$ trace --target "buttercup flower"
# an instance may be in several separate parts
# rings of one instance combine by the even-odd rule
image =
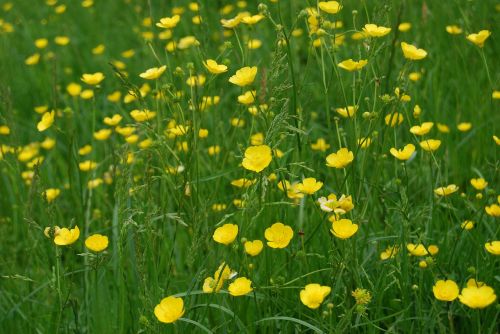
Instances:
[[[97,73],[89,74],[83,74],[81,80],[85,83],[89,85],[97,85],[105,79],[105,77],[103,73],[101,72],[95,72]]]
[[[318,3],[318,5],[319,9],[327,13],[332,14],[337,14],[342,8],[342,6],[336,1],[322,1]]]
[[[449,34],[456,35],[460,34],[462,33],[462,29],[459,26],[455,25],[448,25],[447,27],[446,25],[446,30]]]
[[[49,188],[48,190],[47,188],[43,194],[45,197],[48,203],[50,203],[57,198],[60,194],[60,189],[54,188]]]
[[[486,40],[487,39],[488,39],[491,34],[492,33],[488,30],[482,30],[477,33],[470,34],[465,38],[481,48],[483,47]]]
[[[176,27],[180,20],[180,16],[178,15],[173,15],[175,16],[161,18],[159,23],[156,23],[156,26],[162,28],[167,29],[171,29]]]
[[[324,152],[330,148],[330,144],[326,143],[325,139],[321,138],[319,138],[316,142],[311,144],[311,149]]]
[[[485,249],[490,253],[494,255],[500,255],[500,241],[492,241],[488,243],[485,243]]]
[[[150,68],[144,72],[139,75],[141,78],[149,80],[154,80],[158,78],[165,72],[166,68],[166,66],[164,65],[160,67],[154,67]]]
[[[474,178],[470,180],[471,185],[475,188],[475,189],[480,191],[486,188],[488,184],[485,179],[481,178]]]
[[[459,292],[459,288],[457,284],[452,280],[438,280],[433,287],[433,292],[434,296],[437,300],[450,302],[454,300],[458,297]]]
[[[227,72],[228,69],[226,65],[220,64],[218,64],[215,60],[209,59],[207,59],[203,64],[210,73],[214,74],[218,74],[222,73]]]
[[[297,188],[301,193],[310,195],[313,194],[323,187],[323,183],[319,181],[318,181],[314,178],[305,178],[302,182],[297,185]]]
[[[340,168],[344,168],[350,164],[354,159],[354,157],[353,153],[346,148],[340,148],[336,153],[332,153],[326,157],[326,164],[328,167],[332,167],[340,169]]]
[[[270,164],[272,160],[271,149],[268,145],[260,145],[248,147],[245,151],[244,158],[242,162],[242,165],[245,169],[256,172],[260,172],[266,168]]]
[[[330,286],[321,286],[320,284],[312,283],[314,284],[309,284],[305,286],[303,290],[300,291],[300,299],[303,304],[309,308],[313,309],[317,309],[323,302],[326,297],[330,294],[331,290]]]
[[[364,33],[371,37],[382,37],[390,33],[391,29],[391,28],[384,27],[382,26],[378,26],[374,24],[366,24],[363,28]]]
[[[267,241],[267,245],[272,248],[286,248],[293,237],[294,233],[291,227],[278,222],[265,230],[265,237]]]
[[[439,196],[447,196],[457,191],[458,191],[459,187],[454,184],[450,184],[450,185],[439,187],[435,189],[434,188],[434,193]]]
[[[42,132],[46,130],[51,127],[54,122],[55,115],[55,111],[50,111],[52,112],[47,112],[43,114],[42,118],[39,123],[38,121],[37,127],[38,131]]]
[[[424,122],[420,125],[413,126],[410,128],[410,132],[413,134],[420,136],[422,136],[430,132],[430,131],[433,127],[434,123],[432,122]]]
[[[347,59],[349,60],[342,61],[342,62],[338,64],[338,68],[339,67],[346,70],[351,72],[353,71],[357,71],[363,68],[368,62],[367,60],[363,60],[355,61],[351,59]]]
[[[384,250],[384,251],[380,253],[380,259],[383,260],[388,260],[386,259],[394,258],[396,254],[397,254],[399,250],[398,246],[389,246],[389,247]]]
[[[245,252],[251,256],[257,256],[262,251],[263,247],[263,242],[260,240],[256,240],[252,241],[246,241],[244,244]]]
[[[354,116],[358,108],[357,106],[349,106],[345,108],[336,108],[335,111],[343,117],[345,118],[352,117]]]
[[[390,151],[391,155],[392,155],[399,160],[405,161],[409,159],[414,154],[415,150],[415,146],[412,144],[407,144],[401,149],[391,148]]]
[[[253,67],[244,67],[238,70],[237,70],[236,74],[230,77],[229,82],[230,82],[241,87],[243,87],[252,84],[254,80],[257,73],[257,67],[255,66]]]
[[[233,296],[242,296],[247,294],[253,291],[253,288],[251,287],[252,283],[248,278],[244,277],[240,277],[236,279],[228,286],[228,292]]]
[[[223,285],[225,281],[231,277],[232,272],[228,265],[223,262],[218,268],[215,273],[213,277],[208,277],[204,280],[203,289],[204,292],[207,293],[219,292]]]
[[[161,300],[160,304],[156,305],[154,309],[154,313],[156,317],[160,322],[165,323],[172,323],[181,318],[185,311],[184,307],[184,303],[182,298],[170,296]]]
[[[109,243],[108,237],[100,234],[94,234],[90,236],[85,240],[85,246],[90,250],[94,252],[100,252],[104,250],[108,247],[108,243]]]
[[[411,60],[420,60],[426,57],[427,56],[427,52],[423,49],[419,49],[413,45],[402,42],[401,47],[403,51],[404,57]]]
[[[462,289],[461,293],[458,297],[460,302],[470,308],[477,309],[481,309],[486,307],[490,305],[495,301],[497,297],[494,290],[490,287],[486,285],[482,285],[480,286],[476,285],[472,285],[467,284],[467,287]]]
[[[214,231],[213,236],[213,240],[217,242],[222,244],[227,245],[231,244],[235,239],[237,237],[238,231],[238,225],[232,224],[223,224],[225,225],[219,227]]]
[[[354,223],[352,223],[352,221],[348,219],[339,219],[341,220],[337,220],[333,221],[332,226],[331,233],[338,238],[343,239],[347,239],[353,236],[358,230],[358,225]]]
[[[430,139],[422,141],[419,143],[421,148],[426,151],[430,151],[429,152],[437,150],[440,146],[441,145],[441,141],[436,139]]]
[[[59,246],[65,246],[70,245],[77,241],[79,237],[80,233],[78,226],[76,226],[72,229],[64,228],[59,229],[57,234],[55,235],[54,239],[54,243]]]

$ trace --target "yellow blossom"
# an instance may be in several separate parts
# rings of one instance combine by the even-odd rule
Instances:
[[[467,35],[467,39],[476,45],[481,48],[483,47],[486,40],[487,39],[488,39],[491,34],[492,33],[488,30],[482,30],[477,33],[474,33]]]
[[[460,34],[462,33],[462,29],[459,26],[455,25],[448,25],[447,27],[446,25],[446,30],[449,34],[456,35]]]
[[[48,203],[50,203],[56,199],[60,194],[60,189],[54,188],[48,188],[50,189],[46,189],[43,194],[46,199]]]
[[[475,189],[480,191],[486,188],[488,184],[484,178],[472,178],[470,181],[471,184]]]
[[[485,249],[490,253],[494,255],[500,255],[500,241],[490,241],[492,242],[485,243]]]
[[[405,161],[409,159],[414,154],[415,150],[415,146],[412,144],[407,144],[401,149],[391,148],[390,151],[391,155],[392,155],[399,160]]]
[[[411,60],[420,60],[426,57],[427,56],[427,52],[423,49],[419,49],[413,45],[402,42],[401,47],[403,51],[404,57]]]
[[[46,130],[51,127],[54,121],[55,115],[55,111],[50,111],[52,112],[47,112],[43,114],[42,118],[39,123],[38,121],[37,127],[38,131],[42,132]]]
[[[271,149],[268,145],[259,145],[257,146],[252,146],[248,147],[245,151],[244,158],[242,162],[242,165],[245,169],[256,172],[260,172],[266,168],[270,164],[272,160]]]
[[[219,64],[214,60],[212,59],[208,59],[204,62],[203,63],[204,65],[209,72],[213,74],[218,74],[226,72],[228,69],[227,65]]]
[[[420,125],[413,126],[410,128],[410,132],[413,134],[420,136],[422,136],[430,132],[431,129],[433,128],[434,124],[433,122],[424,122]]]
[[[219,227],[214,231],[213,236],[213,240],[217,242],[222,244],[227,245],[231,244],[236,238],[238,233],[238,225],[232,224],[223,224],[225,225]]]
[[[244,244],[244,246],[245,252],[251,256],[257,256],[262,251],[263,247],[263,242],[260,240],[255,240],[253,241],[246,241]]]
[[[454,184],[450,184],[450,185],[439,187],[435,189],[434,188],[434,193],[439,196],[447,196],[457,191],[458,191],[459,187]]]
[[[89,85],[97,85],[105,79],[105,77],[103,73],[101,72],[95,72],[97,73],[89,74],[83,74],[81,80],[85,83]]]
[[[479,286],[475,285],[469,285],[465,288],[463,288],[458,298],[461,303],[473,309],[481,309],[486,307],[490,305],[495,301],[497,297],[494,290],[490,287],[486,285]]]
[[[345,108],[337,108],[334,110],[344,118],[353,117],[358,109],[358,107],[356,106],[348,106]]]
[[[294,233],[291,227],[278,222],[265,230],[265,237],[267,241],[267,245],[272,248],[286,248],[293,237]]]
[[[161,18],[159,23],[156,23],[156,26],[162,28],[167,29],[171,29],[176,27],[180,20],[180,16],[178,15],[173,15],[175,16]]]
[[[311,309],[317,309],[323,302],[326,297],[330,294],[331,290],[330,286],[322,286],[319,284],[313,283],[305,286],[303,290],[300,291],[300,299],[302,303],[306,306]]]
[[[343,239],[347,239],[353,236],[358,230],[358,225],[354,223],[352,223],[352,221],[348,219],[341,219],[334,221],[332,224],[331,233],[338,238]]]
[[[436,139],[430,139],[422,141],[419,144],[422,149],[429,152],[437,150],[440,146],[441,145],[441,141]]]
[[[330,147],[331,146],[327,143],[326,142],[324,138],[320,138],[318,139],[317,139],[316,143],[311,143],[311,149],[314,150],[323,152],[327,151]]]
[[[326,164],[328,167],[339,168],[337,169],[344,168],[350,164],[354,159],[354,157],[353,153],[346,148],[340,148],[336,153],[332,153],[326,157]]]
[[[335,1],[322,1],[318,3],[318,5],[319,9],[327,13],[332,14],[337,14],[342,8],[342,7],[339,2]]]
[[[160,322],[165,323],[172,323],[181,318],[185,311],[184,307],[184,303],[182,299],[174,296],[170,296],[161,300],[160,304],[156,305],[154,309],[154,313],[156,317]]]
[[[79,237],[80,233],[78,226],[76,226],[72,229],[64,228],[59,229],[58,233],[55,235],[54,239],[54,243],[59,246],[65,246],[70,245],[77,241]]]
[[[109,240],[108,242],[108,237],[100,234],[94,234],[90,236],[85,240],[85,246],[90,250],[94,252],[100,252],[106,249],[108,246]]]
[[[433,287],[433,292],[434,296],[437,300],[450,302],[454,300],[458,297],[459,293],[459,288],[457,284],[452,280],[438,280]]]
[[[363,32],[367,35],[371,37],[382,37],[390,33],[391,29],[391,28],[384,27],[382,26],[378,26],[374,24],[366,24],[363,28]]]
[[[228,291],[230,295],[235,296],[242,296],[247,294],[253,291],[253,288],[251,287],[252,283],[248,278],[244,277],[240,277],[236,279],[228,286]]]
[[[236,74],[230,77],[229,82],[239,86],[242,87],[252,84],[254,80],[257,73],[257,67],[255,66],[253,67],[244,67],[236,71]]]
[[[338,68],[339,67],[346,70],[351,72],[361,70],[368,62],[367,60],[363,60],[355,61],[351,59],[347,59],[349,60],[345,60],[338,64]]]
[[[297,185],[297,188],[301,193],[306,194],[312,195],[313,194],[322,188],[323,184],[323,182],[318,181],[314,178],[305,178],[302,182]]]
[[[149,80],[153,80],[157,79],[164,73],[166,69],[166,65],[164,65],[160,67],[154,67],[150,68],[144,72],[139,75],[141,78]]]

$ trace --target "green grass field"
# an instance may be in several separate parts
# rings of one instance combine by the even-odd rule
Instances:
[[[500,2],[492,0],[411,1],[407,0],[349,1],[275,0],[252,1],[66,0],[0,0],[0,333],[498,333],[500,278],[500,198],[499,193],[500,151]]]

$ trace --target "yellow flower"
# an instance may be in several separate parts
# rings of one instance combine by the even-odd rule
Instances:
[[[404,121],[404,117],[401,113],[395,112],[385,116],[384,121],[385,119],[385,124],[391,127],[396,127],[394,126],[399,125]]]
[[[500,145],[500,137],[499,137],[495,135],[492,136],[494,137],[492,137],[494,141],[496,144],[496,145]]]
[[[257,256],[262,251],[263,247],[263,242],[260,240],[256,240],[252,241],[246,241],[244,244],[245,252],[251,256]]]
[[[318,139],[317,139],[316,143],[311,143],[311,149],[313,150],[320,151],[324,152],[330,148],[330,145],[327,143],[326,142],[324,138],[320,138]]]
[[[302,183],[297,184],[297,188],[301,193],[306,194],[312,195],[313,194],[322,188],[323,184],[323,182],[318,181],[314,178],[305,178],[302,182]]]
[[[332,167],[340,169],[340,168],[344,168],[350,164],[353,161],[354,157],[353,153],[346,148],[340,148],[336,153],[332,153],[326,157],[326,164],[328,167]]]
[[[464,221],[461,225],[461,228],[466,230],[470,230],[473,229],[474,225],[474,222],[469,220]]]
[[[472,128],[472,124],[468,122],[462,122],[457,125],[457,129],[462,132],[466,132],[470,130]]]
[[[446,25],[446,30],[449,34],[456,35],[460,34],[462,33],[462,29],[459,26],[455,25],[448,25],[447,27]]]
[[[482,48],[483,47],[486,40],[487,39],[488,39],[491,34],[491,32],[487,30],[482,30],[477,33],[469,34],[466,38],[473,43],[478,46]]]
[[[436,139],[429,139],[427,140],[421,141],[419,144],[422,149],[426,151],[433,151],[437,150],[440,146],[441,145],[441,141]]]
[[[392,155],[399,160],[405,161],[407,160],[414,154],[415,150],[415,146],[412,144],[406,144],[403,149],[401,149],[391,148],[390,151],[391,155]]]
[[[57,234],[55,235],[54,239],[54,243],[59,246],[65,246],[73,244],[77,240],[78,240],[80,233],[78,226],[74,226],[76,227],[72,229],[64,228],[59,229]]]
[[[166,69],[166,65],[164,65],[160,67],[154,67],[150,68],[144,72],[139,75],[141,78],[149,80],[154,80],[158,78],[164,73]]]
[[[213,277],[208,277],[204,280],[203,289],[204,292],[207,293],[219,292],[223,285],[226,280],[231,276],[232,272],[228,265],[224,261],[215,272]]]
[[[83,156],[86,155],[87,155],[92,152],[92,146],[90,145],[86,145],[82,147],[78,150],[78,154]]]
[[[32,55],[25,59],[25,64],[28,65],[34,65],[38,64],[38,63],[40,59],[40,54],[38,53],[36,53]]]
[[[472,178],[470,181],[471,184],[475,189],[480,191],[486,188],[488,184],[484,178]]]
[[[144,122],[152,119],[156,117],[156,112],[145,109],[143,110],[139,110],[135,109],[130,112],[131,117],[137,122]]]
[[[399,31],[404,32],[405,32],[411,29],[411,24],[408,22],[403,22],[399,24],[398,29]]]
[[[493,242],[485,243],[485,249],[490,253],[494,255],[500,255],[500,241],[491,241]]]
[[[334,110],[344,118],[353,117],[358,109],[358,107],[356,106],[349,106],[346,108],[337,108]]]
[[[242,87],[252,84],[254,80],[257,73],[257,67],[255,66],[253,67],[244,67],[236,71],[236,74],[232,76],[229,78],[229,82],[239,86]]]
[[[97,165],[96,162],[89,160],[85,160],[87,161],[80,162],[79,165],[79,169],[82,171],[89,171],[95,169]]]
[[[390,258],[394,258],[396,254],[397,254],[399,250],[398,246],[390,246],[384,250],[380,255],[380,259],[382,260],[386,260]]]
[[[210,73],[214,74],[218,74],[226,72],[228,69],[227,65],[219,64],[214,60],[212,59],[208,59],[204,62],[203,63],[204,65]]]
[[[351,59],[347,59],[349,60],[345,60],[338,64],[338,68],[339,67],[346,70],[351,72],[361,70],[368,62],[367,60],[363,60],[355,61]]]
[[[83,74],[81,80],[85,83],[89,85],[97,85],[106,78],[105,77],[102,72],[95,72],[97,73],[89,74]]]
[[[457,191],[458,191],[459,187],[454,184],[450,184],[445,187],[439,187],[435,189],[434,188],[434,193],[439,196],[447,196]]]
[[[39,123],[38,121],[37,128],[40,133],[46,130],[51,127],[54,121],[55,115],[55,111],[50,111],[52,112],[47,112],[43,114],[42,118]]]
[[[114,126],[118,125],[121,121],[122,120],[122,116],[118,114],[115,114],[111,117],[105,117],[103,123],[109,126]]]
[[[214,231],[213,236],[213,240],[217,242],[222,244],[227,245],[231,244],[236,238],[238,233],[238,225],[232,224],[223,224],[225,225],[219,227]]]
[[[433,127],[434,123],[432,122],[425,122],[420,125],[413,126],[410,128],[410,132],[413,134],[420,136],[422,136],[430,132],[430,131]]]
[[[426,57],[427,56],[427,52],[423,49],[419,49],[413,45],[402,42],[401,47],[403,51],[404,57],[411,60],[420,60]]]
[[[490,216],[495,217],[500,217],[500,205],[496,204],[491,204],[490,206],[486,206],[485,209],[486,213]]]
[[[293,237],[294,233],[291,227],[278,222],[265,230],[265,237],[267,241],[267,245],[272,248],[286,248]]]
[[[363,29],[364,33],[371,37],[382,37],[390,33],[391,29],[391,28],[384,27],[382,26],[378,26],[374,24],[365,24],[365,25]]]
[[[174,28],[178,24],[180,20],[180,16],[178,15],[173,15],[175,16],[161,18],[159,23],[156,23],[156,26],[162,28],[166,29],[170,29]]]
[[[408,76],[410,80],[415,82],[421,79],[422,75],[420,72],[410,72]]]
[[[90,250],[94,252],[100,252],[104,250],[108,247],[108,243],[109,243],[108,237],[100,234],[94,234],[90,236],[85,240],[85,246]]]
[[[243,23],[249,25],[253,25],[265,18],[263,15],[258,14],[256,15],[248,16],[244,16],[241,21]]]
[[[481,309],[486,307],[490,305],[495,301],[497,297],[494,290],[490,287],[486,285],[479,286],[475,285],[469,285],[468,283],[468,287],[462,289],[461,293],[458,297],[460,302],[464,304],[470,308],[477,309]]]
[[[0,125],[0,135],[9,135],[11,131],[9,127],[5,125]]]
[[[68,85],[66,88],[66,90],[70,96],[75,97],[79,96],[81,93],[82,89],[81,85],[71,82],[73,83],[68,84]]]
[[[256,91],[254,90],[252,91],[247,91],[243,94],[238,96],[238,102],[245,105],[249,105],[253,103],[254,103],[256,94]]]
[[[182,298],[174,297],[175,296],[170,296],[161,300],[160,304],[156,305],[154,309],[154,313],[156,317],[160,322],[165,323],[172,323],[179,319],[185,313],[184,304]]]
[[[336,1],[322,1],[318,3],[318,5],[319,9],[327,13],[332,14],[337,14],[342,8],[342,6]]]
[[[313,283],[305,286],[303,290],[300,291],[300,299],[302,303],[311,309],[317,309],[323,302],[326,297],[330,294],[331,290],[330,286],[322,286],[319,284]]]
[[[407,245],[407,249],[410,253],[411,255],[416,256],[425,256],[429,254],[429,253],[423,244],[418,244],[416,245],[412,243],[408,243]]]
[[[110,129],[102,129],[98,131],[96,131],[93,135],[93,136],[96,140],[103,141],[107,140],[110,136],[112,134],[112,130]]]
[[[37,48],[42,49],[46,47],[47,47],[48,43],[48,39],[44,38],[38,38],[40,39],[36,39],[34,43]]]
[[[270,164],[272,160],[271,149],[268,145],[259,145],[257,146],[251,146],[246,149],[244,154],[244,158],[242,162],[242,165],[245,169],[256,172],[260,172],[266,168]]]
[[[252,283],[248,278],[244,277],[240,277],[236,279],[228,286],[228,291],[230,295],[235,296],[242,296],[247,294],[253,291],[253,288],[251,287]]]
[[[50,203],[57,198],[60,194],[60,189],[54,188],[49,188],[48,190],[47,188],[43,194],[46,199],[48,203]]]
[[[331,233],[338,238],[343,239],[347,239],[353,236],[358,230],[358,225],[354,223],[352,223],[352,221],[348,219],[338,219],[340,220],[333,221],[332,226]]]
[[[459,292],[459,288],[457,284],[452,280],[438,280],[433,287],[433,292],[434,296],[437,300],[450,302],[454,300],[458,297]]]
[[[238,179],[231,181],[231,185],[232,185],[239,188],[248,187],[252,185],[257,181],[244,178],[239,178],[241,179]]]

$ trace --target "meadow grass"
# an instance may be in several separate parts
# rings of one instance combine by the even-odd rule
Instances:
[[[401,0],[341,1],[339,13],[328,13],[328,4],[309,0],[244,1],[64,0],[30,1],[0,0],[0,333],[344,333],[497,333],[500,309],[495,297],[500,288],[499,177],[500,45],[498,41],[500,5],[494,0],[414,1]],[[420,61],[402,53],[401,41],[427,51]],[[382,37],[370,36],[363,28],[369,23],[392,29]],[[368,61],[360,70],[349,71],[338,65],[348,59]],[[413,143],[415,152],[400,160],[390,151]],[[209,58],[228,68],[217,75],[206,64]],[[491,33],[483,44],[468,35],[484,30]],[[156,25],[176,15],[181,19],[169,29]],[[256,76],[235,73],[238,69],[256,66]],[[439,148],[428,151],[423,140],[440,140]],[[353,159],[329,155],[347,147]],[[82,75],[102,72],[105,79],[86,80]],[[146,69],[163,66],[154,78],[147,78]],[[261,240],[264,248],[249,250],[251,240]],[[293,237],[276,225],[278,221],[292,228]],[[119,124],[104,118],[121,115]],[[235,85],[233,75],[249,84]],[[95,233],[108,237],[91,241]],[[65,230],[79,227],[79,234]]]

